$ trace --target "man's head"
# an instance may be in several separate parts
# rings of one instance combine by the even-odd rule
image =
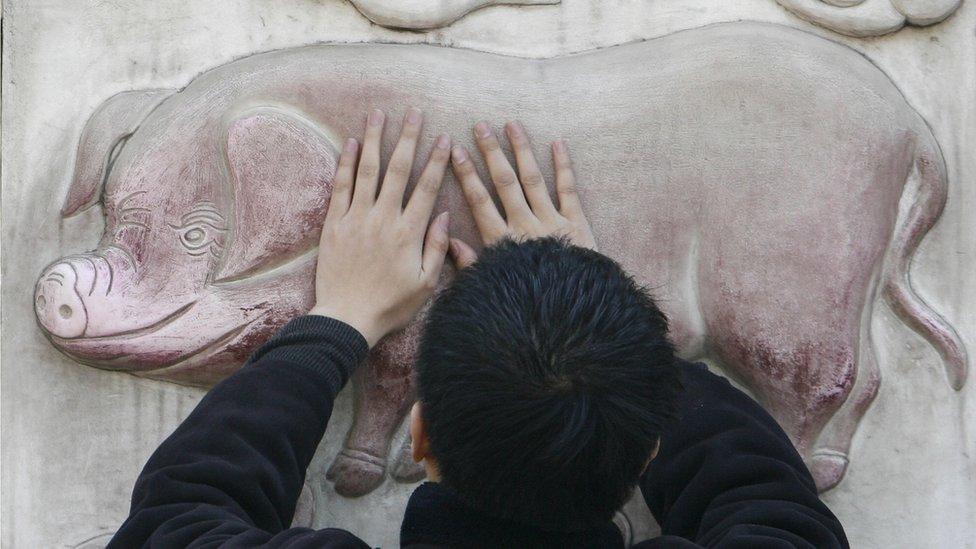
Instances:
[[[606,522],[628,497],[655,451],[663,425],[672,416],[679,385],[672,346],[667,339],[667,320],[648,295],[611,259],[553,238],[521,242],[505,241],[484,251],[476,264],[460,272],[455,282],[436,299],[430,311],[418,362],[418,403],[411,422],[415,457],[433,461],[443,482],[457,491],[462,498],[491,515],[554,529],[575,529]]]

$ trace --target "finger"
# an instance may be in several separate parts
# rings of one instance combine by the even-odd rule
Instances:
[[[477,261],[477,253],[469,245],[457,238],[450,238],[450,253],[455,265],[458,270],[468,267]]]
[[[518,168],[518,178],[525,196],[534,213],[538,216],[552,216],[557,213],[534,155],[530,140],[521,123],[515,121],[506,124],[506,133],[511,144]]]
[[[404,211],[404,215],[414,221],[416,226],[421,227],[425,226],[434,208],[444,177],[447,165],[450,158],[450,150],[451,140],[448,135],[442,134],[436,141],[426,165],[420,176]]]
[[[365,208],[371,206],[375,201],[380,165],[379,159],[382,136],[385,120],[385,115],[380,109],[375,109],[369,113],[367,118],[362,148],[355,180],[351,208]]]
[[[353,189],[354,174],[356,167],[358,148],[358,142],[353,138],[348,138],[343,147],[333,180],[333,187],[326,216],[326,222],[339,219],[345,214],[348,209]]]
[[[399,211],[403,203],[404,192],[412,170],[416,151],[416,147],[422,124],[422,115],[420,110],[411,107],[405,114],[398,141],[388,163],[377,203]]]
[[[565,140],[560,139],[552,143],[552,153],[556,182],[556,191],[559,201],[560,213],[568,219],[580,219],[584,217],[577,191],[575,175]]]
[[[482,182],[466,149],[461,146],[455,146],[452,151],[452,167],[456,178],[460,184],[483,241],[488,244],[506,232],[507,224],[498,211],[490,195]]]
[[[519,216],[531,215],[531,211],[528,206],[516,174],[508,160],[505,156],[498,141],[491,130],[485,122],[479,122],[474,129],[477,144],[489,170],[490,176],[501,200],[507,218],[512,219]]]
[[[441,271],[449,246],[449,212],[444,212],[434,219],[427,231],[424,246],[422,261],[422,277],[435,284]]]

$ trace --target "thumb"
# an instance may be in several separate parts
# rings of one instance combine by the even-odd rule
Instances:
[[[467,244],[461,240],[456,238],[450,238],[450,252],[457,269],[459,270],[467,267],[477,261],[477,253]]]

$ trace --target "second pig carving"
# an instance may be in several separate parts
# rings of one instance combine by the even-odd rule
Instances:
[[[316,239],[327,205],[341,136],[360,134],[364,111],[375,106],[397,114],[410,104],[425,110],[428,137],[445,130],[466,144],[473,121],[520,118],[539,144],[558,137],[569,138],[578,167],[581,193],[601,249],[654,290],[673,323],[672,336],[683,357],[715,359],[764,404],[791,435],[823,490],[836,485],[845,473],[852,436],[881,383],[869,326],[877,295],[940,352],[950,386],[959,389],[966,379],[967,355],[955,331],[914,292],[907,277],[913,252],[940,215],[947,196],[946,170],[938,144],[924,121],[880,70],[851,49],[800,31],[759,23],[734,23],[681,32],[658,39],[561,58],[534,60],[420,45],[318,45],[254,55],[205,72],[180,91],[133,91],[111,97],[93,114],[82,134],[63,216],[101,204],[106,230],[96,249],[56,260],[39,275],[34,300],[39,325],[56,348],[81,363],[186,384],[209,386],[238,368],[256,347],[289,319],[311,307]],[[355,421],[329,473],[339,494],[367,494],[385,479],[392,437],[413,397],[411,371],[418,331],[418,323],[376,347],[354,378]],[[455,183],[448,182],[438,208],[452,211],[458,236],[476,243],[474,226]],[[393,463],[393,476],[412,477],[416,470]]]

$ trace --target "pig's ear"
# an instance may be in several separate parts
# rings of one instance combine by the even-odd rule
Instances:
[[[146,115],[174,91],[166,89],[154,89],[123,92],[111,97],[102,103],[91,116],[83,129],[77,150],[73,179],[61,211],[62,217],[68,217],[95,204],[100,200],[104,183],[114,161],[128,137],[136,130]]]
[[[226,153],[229,171],[232,209],[232,229],[227,235],[221,264],[216,275],[217,282],[235,280],[276,267],[293,259],[316,245],[327,208],[338,158],[334,141],[312,122],[298,115],[274,108],[261,108],[248,112],[233,120],[227,130]]]

